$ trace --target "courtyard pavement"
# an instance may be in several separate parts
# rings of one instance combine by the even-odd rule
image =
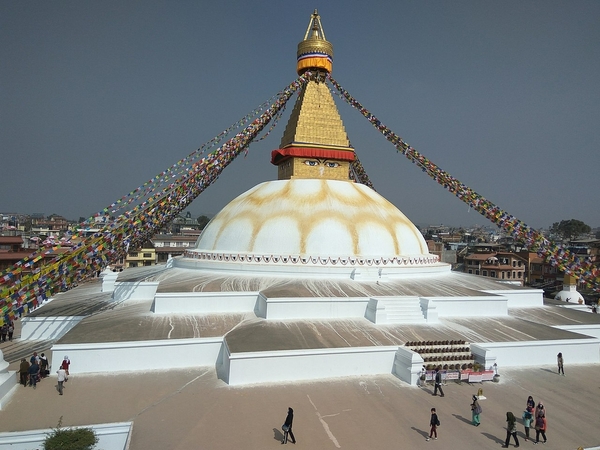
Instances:
[[[548,416],[548,442],[543,449],[568,449],[587,448],[600,445],[598,422],[600,418],[600,389],[599,366],[569,366],[566,354],[566,377],[556,375],[554,367],[500,370],[501,383],[459,384],[452,382],[444,387],[445,398],[431,396],[431,386],[411,387],[391,375],[341,378],[315,382],[230,387],[217,378],[213,367],[139,373],[121,373],[114,375],[73,375],[66,385],[64,396],[58,396],[55,377],[42,380],[36,389],[18,386],[16,393],[0,413],[0,432],[55,427],[62,415],[63,425],[87,425],[111,422],[134,421],[130,450],[162,449],[224,449],[241,448],[252,450],[281,447],[281,427],[289,405],[295,410],[294,431],[298,443],[293,447],[309,449],[423,449],[441,447],[448,449],[474,450],[500,448],[504,441],[506,412],[511,411],[520,419],[528,394],[545,404]],[[481,426],[476,428],[470,424],[470,397],[481,387],[486,398],[480,402],[483,409]],[[426,441],[431,407],[436,407],[441,423],[438,440]],[[519,419],[518,432],[522,449],[534,444],[524,441],[523,428]]]

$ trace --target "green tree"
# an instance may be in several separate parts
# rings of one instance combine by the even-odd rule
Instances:
[[[200,226],[201,229],[203,229],[208,223],[211,219],[208,217],[204,215],[201,216],[197,218],[197,222]]]
[[[571,240],[578,237],[591,231],[591,227],[583,222],[574,218],[569,220],[562,220],[562,221],[553,223],[550,229],[551,232],[559,236],[564,240]]]
[[[61,415],[57,426],[52,432],[48,434],[44,442],[44,450],[91,450],[97,444],[99,440],[95,432],[92,428],[62,428],[62,417]]]

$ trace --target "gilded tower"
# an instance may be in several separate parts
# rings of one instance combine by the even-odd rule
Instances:
[[[324,80],[325,76],[332,71],[333,55],[333,46],[326,39],[317,9],[311,16],[304,38],[298,45],[297,58],[297,71],[299,75],[309,71],[319,75],[310,80],[299,94],[282,138],[279,149],[272,151],[271,162],[278,166],[278,179],[283,180],[297,178],[349,180],[349,165],[355,158],[354,150],[350,145],[344,126],[330,91]]]

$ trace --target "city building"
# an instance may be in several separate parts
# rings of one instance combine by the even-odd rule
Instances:
[[[465,258],[465,264],[464,269],[466,273],[487,277],[519,284],[523,285],[526,277],[527,261],[519,255],[511,252],[479,252],[468,254]]]
[[[152,241],[157,258],[157,264],[166,263],[169,258],[183,255],[185,251],[193,248],[196,241],[201,231],[191,229],[189,230],[183,229],[180,234],[176,235],[168,234],[159,234],[154,236],[151,240]]]
[[[126,257],[124,262],[125,268],[144,267],[155,265],[157,264],[157,257],[154,245],[150,240],[144,242],[141,246],[129,250]]]

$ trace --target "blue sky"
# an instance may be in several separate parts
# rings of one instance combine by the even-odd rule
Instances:
[[[94,214],[199,147],[295,79],[296,45],[303,37],[312,11],[317,7],[328,40],[334,45],[333,77],[394,132],[443,169],[514,216],[535,227],[546,227],[559,220],[576,218],[593,227],[600,226],[599,176],[600,62],[600,2],[596,1],[320,1],[235,1],[213,2],[183,1],[84,1],[28,2],[0,1],[0,120],[1,178],[0,212],[57,213],[73,219]],[[488,225],[488,221],[459,201],[404,158],[354,110],[342,102],[339,107],[348,135],[376,189],[417,224]],[[267,139],[251,146],[247,158],[240,157],[189,207],[193,214],[214,214],[236,196],[260,182],[276,179],[276,168],[269,163],[270,151],[278,147],[291,107],[289,103],[287,114]]]

